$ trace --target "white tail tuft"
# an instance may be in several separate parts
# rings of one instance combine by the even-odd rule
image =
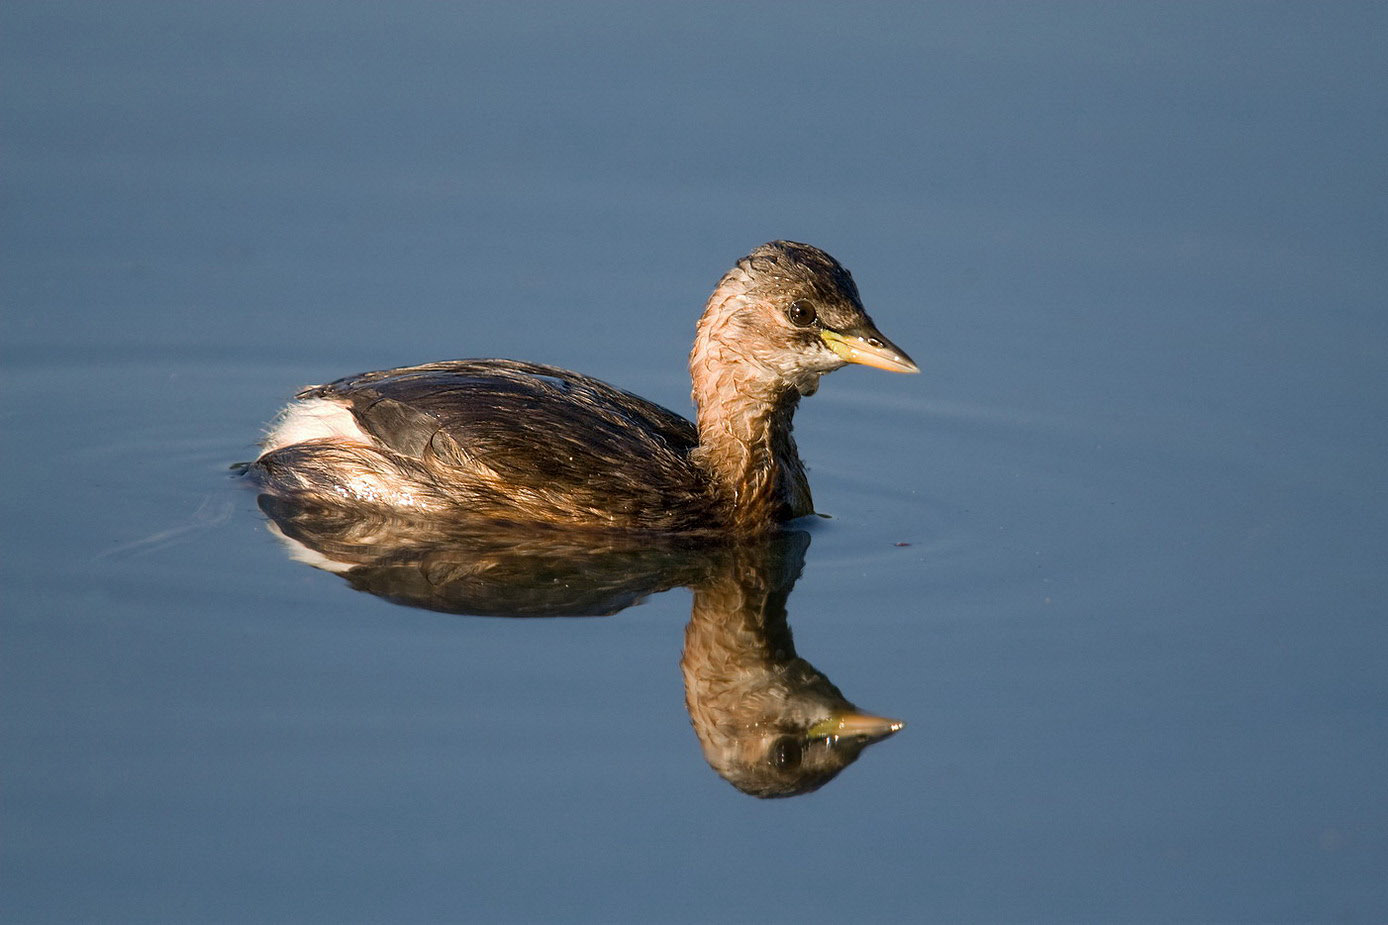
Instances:
[[[358,425],[349,408],[341,403],[321,398],[313,398],[303,401],[297,401],[288,405],[272,425],[262,443],[262,455],[282,447],[313,440],[330,439],[369,444],[374,442]]]

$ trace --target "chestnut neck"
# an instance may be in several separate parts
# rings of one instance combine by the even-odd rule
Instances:
[[[765,369],[733,346],[710,335],[715,328],[702,322],[690,363],[699,442],[692,459],[709,474],[729,526],[740,532],[759,532],[774,528],[777,524],[814,511],[809,487],[792,433],[792,419],[801,395],[795,387],[767,373]]]

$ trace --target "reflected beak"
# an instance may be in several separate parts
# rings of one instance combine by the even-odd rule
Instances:
[[[918,373],[919,369],[907,354],[868,325],[861,335],[836,332],[828,329],[822,329],[819,334],[832,351],[847,362],[865,365],[893,372],[908,373]]]
[[[834,714],[807,729],[807,738],[819,738],[861,736],[875,739],[879,739],[899,731],[906,725],[904,721],[850,711]]]

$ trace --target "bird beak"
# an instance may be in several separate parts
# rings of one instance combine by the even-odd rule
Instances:
[[[869,326],[860,334],[841,333],[824,328],[820,330],[820,335],[830,349],[845,361],[899,373],[918,373],[919,369],[907,354]]]
[[[807,738],[831,738],[861,736],[873,739],[879,739],[899,731],[906,725],[904,721],[856,712],[852,710],[834,714],[807,729]]]

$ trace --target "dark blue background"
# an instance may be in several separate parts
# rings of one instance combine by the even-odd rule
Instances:
[[[0,231],[3,645],[0,649],[0,915],[13,922],[138,921],[1344,920],[1388,918],[1386,523],[1388,20],[1383,6],[1270,4],[5,4],[0,9]],[[365,369],[458,356],[513,356],[571,366],[687,410],[684,357],[702,301],[727,265],[759,242],[780,236],[820,244],[853,270],[875,320],[923,366],[921,378],[845,370],[802,407],[796,432],[823,512],[790,612],[799,650],[860,704],[911,723],[816,795],[764,804],[737,793],[705,766],[683,710],[678,661],[690,596],[677,590],[608,620],[524,622],[445,616],[392,606],[287,558],[226,472],[295,387]]]

